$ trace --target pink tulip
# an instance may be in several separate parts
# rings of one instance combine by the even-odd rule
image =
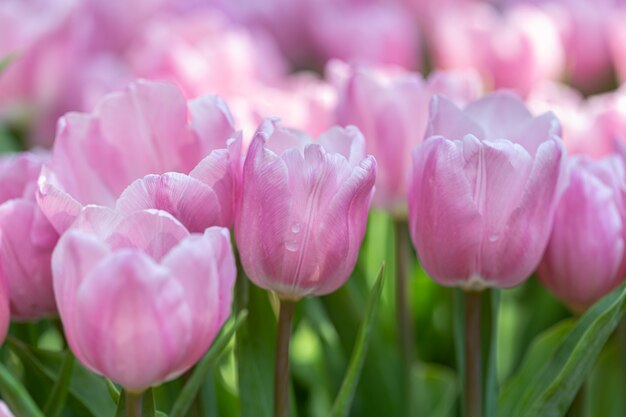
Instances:
[[[366,141],[366,149],[377,159],[378,169],[374,205],[389,211],[399,217],[406,217],[407,178],[411,161],[411,149],[423,140],[428,120],[428,107],[432,96],[436,94],[445,95],[459,104],[464,104],[479,97],[482,88],[478,74],[472,71],[462,72],[435,72],[424,82],[421,75],[396,68],[380,68],[352,67],[349,71],[347,79],[339,82],[339,103],[337,109],[337,119],[340,125],[354,124],[362,131]],[[339,70],[334,62],[331,72]]]
[[[14,415],[10,410],[6,404],[2,401],[0,401],[0,417],[14,417]]]
[[[626,6],[614,14],[616,15],[610,20],[609,32],[609,44],[612,57],[618,77],[622,83],[626,83],[626,25],[624,25],[624,21],[626,21]]]
[[[258,83],[276,82],[286,74],[286,64],[271,39],[259,33],[253,33],[242,27],[237,27],[227,21],[220,14],[204,12],[182,17],[171,17],[167,19],[156,20],[150,24],[129,51],[130,62],[136,74],[141,77],[167,80],[178,84],[189,98],[210,93],[222,95],[227,98],[234,94],[250,94]]]
[[[346,281],[354,267],[365,230],[375,180],[376,162],[372,156],[365,157],[363,137],[355,127],[333,128],[312,143],[304,134],[280,127],[275,120],[268,120],[261,125],[250,146],[244,165],[241,200],[235,226],[235,233],[243,267],[251,280],[261,287],[277,292],[282,298],[296,300],[304,296],[325,294],[334,291]]]
[[[312,41],[322,62],[332,58],[365,64],[381,64],[396,65],[411,69],[421,68],[421,57],[419,33],[414,20],[408,13],[407,9],[397,4],[353,1],[352,0],[338,1],[314,2],[311,13],[312,17],[308,21]]]
[[[490,5],[478,2],[468,2],[457,7],[443,9],[436,15],[436,20],[431,33],[432,43],[431,48],[436,66],[445,69],[475,68],[484,76],[486,84],[496,88],[508,88],[524,95],[536,84],[547,79],[557,79],[563,70],[563,52],[557,28],[554,23],[542,9],[523,4],[512,7],[500,12]]]
[[[218,331],[230,313],[236,271],[228,229],[216,227],[209,228],[202,234],[190,234],[181,223],[166,212],[155,210],[136,211],[127,216],[101,206],[89,206],[83,210],[71,229],[62,236],[52,258],[55,294],[69,346],[77,357],[86,367],[111,379],[132,391],[140,391],[176,377],[191,367],[207,350]]]
[[[626,195],[626,175],[623,160],[614,155],[595,161],[585,156],[571,158],[568,163],[570,170],[570,182],[559,202],[551,235],[545,254],[538,270],[541,281],[547,288],[576,311],[582,311],[623,282],[626,271],[626,213],[624,204]]]
[[[38,207],[35,200],[36,183],[42,164],[47,160],[47,155],[25,153],[20,155],[0,158],[0,274],[7,283],[10,295],[11,313],[13,318],[18,320],[33,319],[56,313],[56,306],[54,298],[50,265],[50,258],[59,236]]]
[[[428,139],[413,151],[413,168],[409,189],[409,220],[412,239],[423,266],[432,278],[443,285],[477,289],[488,287],[512,287],[524,281],[533,271],[539,262],[548,240],[558,199],[564,182],[563,165],[565,151],[559,136],[559,123],[550,112],[534,118],[519,98],[508,92],[496,92],[461,109],[445,98],[433,98],[427,134]]]
[[[180,91],[170,84],[140,81],[129,86],[126,90],[106,95],[91,114],[69,113],[60,120],[51,162],[43,168],[39,181],[38,201],[44,213],[60,233],[67,229],[84,205],[95,204],[113,207],[117,199],[132,182],[149,174],[162,174],[168,172],[188,174],[199,164],[204,166],[196,169],[205,171],[215,169],[209,176],[221,171],[226,177],[239,174],[223,167],[233,166],[230,161],[240,158],[230,152],[238,152],[239,146],[226,147],[226,142],[233,134],[231,116],[224,102],[216,97],[203,97],[186,103]],[[232,195],[228,190],[217,194],[222,197]],[[225,178],[220,184],[233,183],[232,178]],[[230,218],[233,213],[223,213],[224,220]],[[225,208],[229,202],[219,202]],[[219,179],[213,178],[211,184]]]

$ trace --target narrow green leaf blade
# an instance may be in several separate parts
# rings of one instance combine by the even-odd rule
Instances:
[[[59,375],[50,393],[44,409],[44,414],[48,417],[56,417],[60,415],[62,411],[67,398],[70,383],[75,360],[74,356],[70,350],[68,349],[65,354]]]
[[[3,364],[0,364],[0,392],[8,404],[10,408],[17,417],[44,417],[44,415],[32,399],[26,390],[13,376]]]
[[[455,405],[458,395],[458,387],[457,378],[453,371],[442,366],[423,363],[413,371],[416,402],[419,406],[420,415],[424,417],[454,417]]]
[[[239,328],[245,320],[248,312],[244,310],[239,313],[236,319],[231,318],[226,324],[223,331],[220,333],[207,353],[196,366],[191,376],[185,384],[170,413],[170,417],[185,417],[201,387],[202,383],[205,379],[207,374],[215,364]]]
[[[543,359],[534,370],[536,377],[517,399],[517,407],[512,407],[503,400],[499,401],[499,409],[512,409],[512,417],[522,416],[527,417],[540,415],[545,416],[563,416],[589,373],[608,338],[618,325],[626,309],[626,284],[624,284],[590,308],[576,323],[552,355]],[[522,369],[521,372],[533,372]],[[514,400],[509,397],[508,402]]]
[[[238,371],[238,381],[240,401],[240,417],[273,417],[273,397],[274,363],[276,331],[276,316],[272,308],[267,292],[250,283],[246,277],[238,278],[237,286],[240,308],[245,308],[249,313],[248,318],[237,332],[235,349]]]
[[[78,364],[74,364],[72,372],[72,376],[68,390],[68,399],[78,404],[89,415],[93,417],[110,417],[115,412],[115,402],[111,400],[105,379],[90,372]],[[61,352],[55,352],[35,348],[24,343],[13,337],[9,336],[6,342],[11,349],[26,366],[48,381],[50,385],[54,384],[60,371],[64,356]]]
[[[380,301],[384,280],[384,263],[380,269],[376,282],[371,292],[366,309],[364,318],[361,324],[347,371],[340,389],[330,413],[331,417],[342,417],[348,415],[363,364],[368,348],[373,326]]]
[[[149,388],[143,395],[142,413],[142,417],[156,417],[156,410],[154,394],[152,388]]]

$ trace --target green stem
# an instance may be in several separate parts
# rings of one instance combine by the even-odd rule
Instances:
[[[126,409],[126,417],[142,417],[143,399],[143,393],[133,393],[129,391],[125,391]]]
[[[408,287],[410,255],[408,228],[406,221],[396,220],[394,222],[396,262],[396,315],[398,326],[399,345],[403,371],[404,393],[405,402],[407,410],[406,415],[414,415],[416,408],[413,403],[415,397],[412,385],[412,367],[414,359],[415,346],[414,343],[414,325],[408,304],[409,294]]]
[[[288,300],[280,300],[280,305],[277,333],[275,369],[274,413],[274,417],[289,417],[289,347],[292,323],[296,302]]]
[[[481,292],[466,291],[464,294],[465,298],[465,312],[464,316],[465,320],[465,385],[466,417],[482,417],[482,379],[481,370],[482,366],[481,353]]]

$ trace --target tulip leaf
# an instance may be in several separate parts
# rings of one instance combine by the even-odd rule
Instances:
[[[338,394],[336,398],[330,414],[333,417],[339,417],[348,415],[365,358],[379,306],[384,280],[384,263],[380,268],[378,276],[370,295],[365,312],[365,316],[360,326],[356,341],[347,371]]]
[[[595,415],[605,417],[623,417],[626,406],[626,384],[624,384],[625,368],[626,364],[624,356],[626,353],[626,346],[616,340],[612,343],[608,344],[600,356],[589,378],[584,384],[586,410],[593,411],[593,413],[586,413],[587,416]]]
[[[88,371],[76,362],[73,367],[71,380],[68,389],[68,402],[73,411],[80,410],[79,416],[100,417],[109,417],[115,413],[115,403],[111,400],[105,379]],[[9,335],[6,343],[23,363],[25,367],[32,370],[51,386],[55,383],[59,377],[64,357],[64,353],[34,348]]]
[[[498,402],[498,415],[505,415],[513,417],[548,416],[563,416],[583,383],[592,369],[596,360],[609,337],[618,325],[626,309],[626,283],[618,288],[591,307],[574,325],[552,352],[537,358],[527,359],[513,378],[506,386]],[[526,378],[525,384],[519,378]]]
[[[456,376],[453,371],[442,366],[423,363],[413,370],[413,385],[415,388],[415,401],[419,406],[420,415],[426,417],[451,417],[454,415],[455,405],[458,395],[458,386]]]
[[[211,369],[215,365],[222,354],[239,328],[245,320],[247,315],[247,311],[243,309],[236,318],[231,318],[226,324],[216,339],[207,353],[198,363],[195,367],[190,377],[185,384],[170,413],[170,417],[182,417],[186,416],[201,387],[204,380]]]
[[[37,406],[26,390],[4,365],[0,364],[0,392],[6,401],[16,417],[44,417],[43,413]]]
[[[53,387],[48,396],[44,409],[44,414],[48,417],[56,417],[60,415],[63,409],[67,397],[73,369],[75,361],[75,359],[71,351],[68,349],[65,354],[58,377]]]
[[[238,308],[245,308],[249,313],[247,319],[239,329],[236,335],[235,351],[238,369],[238,380],[240,400],[240,417],[272,417],[273,411],[274,355],[276,332],[276,316],[273,311],[267,292],[250,283],[246,277],[239,276],[237,283]]]

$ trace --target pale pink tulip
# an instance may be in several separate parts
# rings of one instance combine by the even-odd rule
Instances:
[[[334,58],[356,63],[397,65],[410,69],[421,68],[420,38],[415,21],[408,13],[407,9],[398,4],[387,3],[348,1],[339,1],[314,2],[308,22],[312,41],[322,61]]]
[[[234,166],[231,162],[240,158],[230,152],[238,152],[239,146],[227,147],[226,142],[234,133],[230,114],[224,102],[217,97],[207,96],[187,103],[179,90],[173,85],[157,82],[139,81],[129,86],[126,90],[106,95],[91,114],[69,113],[60,120],[51,162],[43,168],[39,181],[38,201],[44,213],[59,232],[64,232],[85,204],[97,204],[113,207],[120,194],[134,181],[150,174],[163,174],[169,172],[188,174],[200,163],[198,170],[215,170],[211,175],[221,172],[227,177],[239,174],[223,167]],[[233,214],[223,212],[223,218],[228,220]],[[235,182],[230,178],[225,178],[222,184]],[[225,191],[217,196],[229,196],[231,192]],[[230,206],[228,202],[219,202],[223,207]],[[213,177],[211,185],[219,179]]]
[[[71,229],[62,236],[52,258],[55,294],[68,343],[77,358],[88,368],[111,379],[131,391],[140,391],[176,377],[191,367],[207,350],[218,331],[230,313],[236,270],[228,229],[216,227],[209,228],[202,234],[190,234],[181,223],[166,212],[155,210],[136,211],[127,216],[101,206],[89,206],[83,210]]]
[[[559,135],[559,123],[550,112],[534,118],[517,96],[506,92],[496,92],[472,103],[461,109],[445,98],[433,98],[427,134],[428,139],[413,151],[413,167],[409,189],[409,218],[411,235],[422,265],[432,278],[443,285],[475,289],[490,287],[510,287],[520,284],[533,272],[540,260],[547,243],[558,199],[564,183],[563,166],[565,151]]]
[[[490,5],[478,2],[469,2],[457,7],[443,9],[436,16],[431,35],[432,41],[431,49],[436,66],[445,69],[474,68],[480,72],[488,86],[495,88],[510,88],[524,95],[536,84],[547,79],[557,79],[561,74],[564,64],[563,52],[557,28],[551,19],[542,9],[528,5],[517,5],[500,12]]]
[[[9,291],[12,318],[20,320],[35,319],[56,313],[56,306],[54,298],[50,265],[50,258],[59,236],[38,207],[35,199],[36,183],[42,164],[47,160],[47,155],[26,153],[15,156],[5,156],[0,159],[0,273],[2,280],[7,282]]]
[[[218,94],[227,98],[234,94],[251,94],[258,83],[278,82],[286,73],[286,64],[271,39],[259,33],[253,33],[242,27],[236,27],[219,14],[204,12],[181,17],[171,17],[154,21],[146,29],[129,51],[129,59],[136,74],[141,77],[166,80],[176,83],[181,87],[188,97],[195,97],[209,93]]]
[[[614,155],[595,161],[586,156],[572,157],[568,162],[570,182],[562,196],[557,209],[551,236],[538,272],[541,281],[550,291],[576,311],[584,310],[620,284],[624,279],[626,271],[626,213],[624,205],[626,194],[626,175],[623,161],[618,156]]]
[[[482,87],[478,74],[472,71],[446,72],[436,71],[425,81],[419,74],[392,67],[352,67],[349,71],[347,78],[339,81],[339,103],[337,107],[337,122],[342,125],[353,124],[360,129],[366,139],[366,150],[376,158],[378,167],[374,205],[390,212],[397,217],[406,217],[407,180],[411,162],[411,149],[423,140],[428,120],[428,107],[433,94],[445,95],[458,104],[464,104],[479,97]],[[333,63],[330,71],[335,72],[342,69],[336,67],[338,63]]]
[[[274,291],[282,298],[295,300],[308,295],[320,295],[334,291],[345,282],[353,270],[364,234],[376,173],[376,162],[372,156],[365,157],[363,137],[355,127],[331,129],[313,142],[302,133],[280,127],[275,120],[268,120],[261,125],[251,144],[244,164],[241,199],[235,226],[235,233],[242,264],[249,278],[261,287]]]

